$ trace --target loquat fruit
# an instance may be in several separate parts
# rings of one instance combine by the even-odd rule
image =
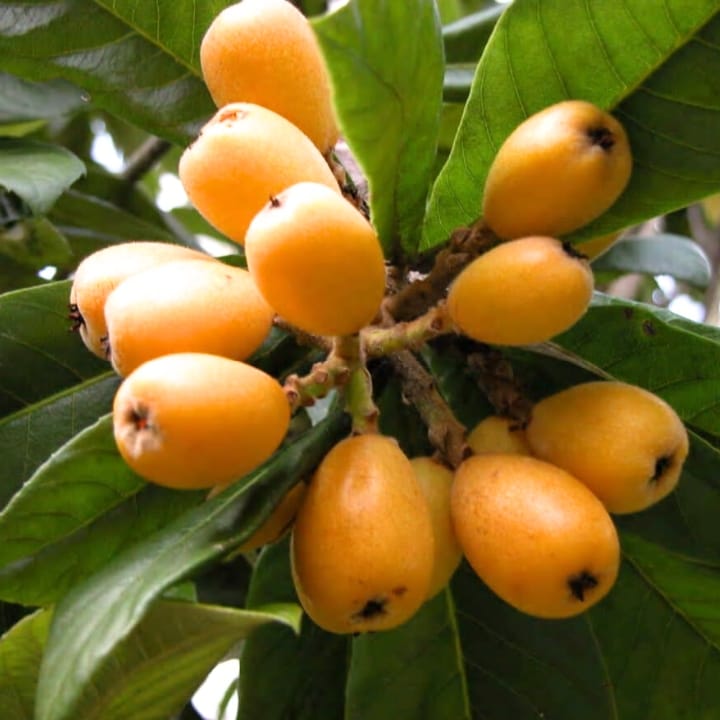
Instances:
[[[135,241],[108,246],[85,257],[76,269],[70,293],[71,316],[86,347],[99,357],[107,360],[107,328],[104,315],[105,302],[110,292],[125,279],[137,273],[173,260],[182,259],[215,260],[210,256],[187,247],[162,242],[144,241]]]
[[[339,335],[355,333],[372,321],[379,308],[385,290],[385,270],[383,253],[375,230],[360,212],[341,196],[323,185],[302,181],[273,197],[255,217],[247,231],[245,249],[249,270],[263,296],[282,317],[306,332],[322,335]]]
[[[474,454],[509,454],[530,455],[531,451],[523,428],[518,426],[516,421],[508,417],[491,415],[480,421],[467,436],[467,443]]]
[[[389,629],[407,621],[426,599],[433,569],[434,543],[430,513],[410,463],[393,438],[377,435],[361,435],[345,439],[330,450],[317,469],[296,518],[292,534],[291,553],[293,576],[298,596],[306,612],[317,625],[331,632],[352,633]]]
[[[261,345],[271,328],[274,312],[258,291],[250,275],[246,270],[223,264],[192,260],[182,260],[167,263],[131,276],[117,286],[107,298],[105,312],[111,361],[118,374],[126,376],[142,363],[159,356],[180,352],[201,352],[224,356],[236,360],[244,360]]]
[[[678,482],[688,450],[688,436],[684,425],[671,406],[654,394],[634,385],[613,381],[597,381],[577,385],[545,398],[534,406],[532,418],[527,429],[527,438],[534,454],[565,469],[590,488],[612,513],[629,513],[645,509],[670,493]]]
[[[333,110],[331,86],[323,57],[311,26],[302,13],[288,0],[243,0],[224,9],[214,20],[204,35],[200,49],[200,57],[203,77],[216,105],[223,106],[233,102],[250,102],[267,108],[283,116],[306,134],[323,154],[337,142],[339,134]]]
[[[179,163],[179,177],[193,205],[212,225],[239,244],[244,244],[246,230],[255,214],[260,211],[267,201],[295,183],[309,181],[320,183],[340,194],[338,183],[322,155],[304,133],[283,117],[264,107],[248,103],[232,103],[220,109],[203,128],[198,138],[184,151]]]
[[[114,435],[119,452],[130,467],[148,481],[178,489],[206,488],[236,480],[267,460],[282,442],[289,424],[290,411],[286,396],[280,384],[266,373],[244,363],[213,355],[198,353],[181,353],[162,356],[141,365],[124,380],[116,394],[113,407]]]
[[[587,260],[570,246],[550,237],[531,236],[499,244],[474,260],[463,270],[450,287],[447,304],[449,315],[461,332],[478,341],[491,344],[512,346],[543,342],[572,326],[585,312],[591,300],[593,288],[593,277]]]
[[[451,498],[451,507],[454,529],[467,560],[478,575],[498,596],[520,611],[542,618],[565,618],[581,613],[603,598],[615,582],[619,570],[620,550],[616,529],[605,507],[584,485],[562,469],[529,456],[494,454],[472,456],[463,462],[456,472]]]
[[[616,200],[628,184],[632,168],[631,150],[625,130],[615,118],[591,103],[578,100],[569,100],[552,105],[529,117],[516,128],[502,144],[489,170],[484,190],[482,210],[485,222],[501,238],[511,239],[533,234],[559,236],[584,226],[607,210]]]

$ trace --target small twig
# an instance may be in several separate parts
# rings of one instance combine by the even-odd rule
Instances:
[[[133,185],[141,179],[165,154],[172,146],[171,142],[155,137],[151,137],[142,144],[129,158],[122,174],[121,179],[129,185]]]
[[[409,320],[422,314],[444,297],[448,286],[467,264],[498,242],[498,239],[486,225],[480,220],[468,227],[455,230],[447,246],[436,255],[433,267],[427,276],[409,284],[396,294],[387,298],[384,303],[386,312],[392,317],[399,321]]]
[[[421,316],[411,321],[398,323],[385,327],[370,326],[361,331],[361,338],[366,355],[371,358],[385,356],[404,350],[418,350],[427,342],[439,336],[453,331],[453,324],[448,314],[445,302],[441,301]]]
[[[433,378],[410,351],[402,351],[390,356],[389,359],[401,379],[403,393],[409,402],[414,405],[427,427],[429,440],[454,469],[471,453],[465,441],[466,429],[457,419],[436,388]]]
[[[379,410],[373,399],[373,388],[371,376],[365,365],[361,363],[352,373],[347,386],[347,395],[346,402],[348,411],[352,419],[352,430],[354,434],[367,434],[379,432]]]

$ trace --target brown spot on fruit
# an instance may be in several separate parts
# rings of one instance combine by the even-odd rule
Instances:
[[[403,586],[398,586],[392,590],[393,595],[400,597],[406,593],[407,592],[407,588]]]
[[[388,603],[388,599],[385,597],[377,597],[367,601],[361,610],[353,615],[353,620],[358,621],[364,621],[378,617],[387,613],[386,607]]]
[[[598,587],[598,579],[593,575],[586,571],[582,571],[582,572],[568,579],[568,585],[574,598],[580,601],[585,601],[585,596],[588,591]]]
[[[609,151],[616,143],[614,136],[610,129],[604,126],[597,126],[589,129],[587,134],[593,144],[597,145],[606,151]]]

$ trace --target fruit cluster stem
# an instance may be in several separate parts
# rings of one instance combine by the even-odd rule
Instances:
[[[390,355],[389,359],[401,379],[403,393],[409,402],[415,406],[428,429],[428,437],[431,443],[443,456],[454,469],[469,455],[469,449],[466,443],[466,429],[458,420],[437,389],[433,378],[412,353],[406,350]]]

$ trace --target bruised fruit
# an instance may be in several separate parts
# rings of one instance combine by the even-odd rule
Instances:
[[[573,325],[585,312],[592,296],[593,278],[588,262],[569,245],[549,237],[531,236],[498,245],[474,260],[460,273],[451,286],[448,297],[448,311],[452,320],[461,332],[478,341],[491,344],[515,346],[546,341]]]
[[[157,358],[142,365],[124,380],[115,397],[113,409],[114,436],[120,453],[130,467],[146,480],[172,488],[205,488],[228,483],[248,473],[270,457],[280,444],[287,431],[290,415],[289,405],[282,387],[274,378],[247,364],[216,356],[198,353],[180,353]]]
[[[250,275],[246,270],[215,262],[185,260],[171,262],[134,275],[123,282],[108,296],[105,309],[111,360],[116,371],[124,377],[145,361],[164,355],[181,352],[203,352],[240,360],[245,359],[260,346],[270,330],[274,313],[258,291]]]
[[[314,475],[295,521],[291,549],[293,576],[298,596],[306,612],[317,625],[334,633],[352,633],[390,629],[408,620],[426,599],[433,569],[434,543],[430,513],[409,461],[393,438],[377,435],[360,435],[341,441],[326,455]]]
[[[688,436],[684,425],[673,409],[664,400],[639,387],[615,381],[596,381],[577,385],[545,398],[536,404],[527,431],[528,440],[534,454],[565,469],[590,488],[612,513],[629,513],[644,509],[663,498],[676,487],[688,450]]]
[[[203,77],[216,105],[221,106],[234,102],[250,102],[267,108],[283,116],[303,131],[323,153],[334,145],[339,134],[333,110],[330,80],[314,33],[305,16],[286,0],[244,0],[226,8],[214,20],[203,37],[200,54]]]
[[[451,499],[451,506],[454,529],[467,560],[478,575],[497,595],[520,611],[542,618],[563,618],[579,614],[596,603],[607,594],[617,577],[620,555],[619,541],[613,522],[604,506],[584,485],[562,469],[528,456],[495,454],[473,456],[462,463],[456,472]]]
[[[306,332],[322,335],[340,335],[354,333],[372,321],[379,308],[384,294],[385,282],[384,257],[377,235],[371,225],[360,212],[342,197],[325,186],[315,183],[303,182],[289,188],[271,199],[253,220],[247,232],[245,249],[249,270],[266,300],[283,318]]]
[[[427,596],[429,599],[445,588],[460,562],[463,555],[453,529],[450,514],[450,493],[454,476],[453,472],[443,465],[428,457],[420,457],[410,460],[418,482],[428,504],[433,528],[434,554],[433,571]]]
[[[469,434],[466,442],[474,454],[509,454],[530,455],[531,451],[529,447],[524,429],[512,418],[500,416],[488,416],[478,423]]]
[[[269,199],[295,183],[309,181],[323,184],[340,194],[338,183],[322,155],[309,139],[289,121],[268,109],[249,103],[233,103],[220,109],[203,128],[198,138],[184,151],[179,164],[179,177],[193,205],[215,227],[237,243],[243,244],[247,228],[255,214],[260,211]]]
[[[535,234],[556,236],[566,234],[587,224],[608,209],[625,189],[631,175],[632,159],[628,139],[622,125],[613,117],[587,101],[569,100],[551,106],[529,117],[512,132],[501,146],[489,170],[483,196],[483,219],[498,236],[509,239]]]
[[[215,260],[210,256],[187,247],[167,243],[147,241],[136,241],[109,246],[87,256],[78,266],[75,272],[70,293],[71,316],[86,347],[103,359],[107,359],[107,328],[104,315],[105,302],[110,292],[125,279],[137,273],[173,260],[182,259]]]

